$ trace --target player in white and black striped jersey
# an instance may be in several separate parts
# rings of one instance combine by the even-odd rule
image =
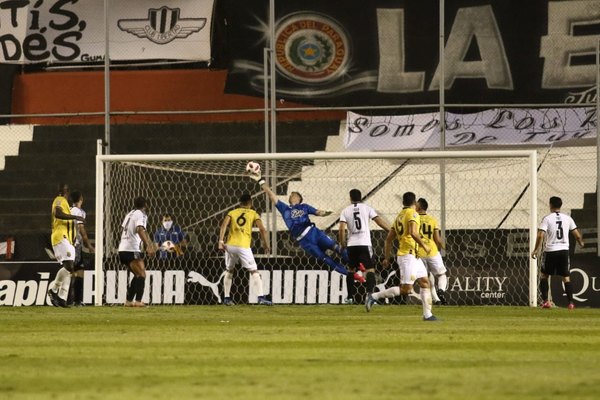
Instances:
[[[569,241],[569,232],[573,233],[580,247],[584,247],[583,239],[573,219],[568,215],[560,212],[562,205],[562,199],[553,195],[549,200],[550,213],[543,218],[538,230],[535,246],[532,254],[532,258],[537,258],[541,247],[545,239],[541,271],[540,272],[540,290],[542,298],[542,308],[552,308],[548,298],[549,287],[548,278],[551,275],[558,275],[562,277],[564,288],[568,301],[568,308],[571,309],[575,308],[573,301],[573,292],[570,280]]]
[[[84,264],[82,254],[82,247],[84,246],[90,253],[94,253],[95,250],[88,237],[84,221],[77,221],[75,229],[76,234],[74,246],[75,250],[74,271],[72,275],[73,287],[73,306],[83,306],[83,288]],[[86,212],[82,209],[83,199],[83,194],[79,191],[74,191],[70,193],[70,201],[72,205],[70,209],[71,214],[80,216],[86,219]]]
[[[343,246],[347,247],[349,262],[349,273],[346,278],[347,286],[347,295],[346,304],[352,304],[356,292],[354,274],[362,265],[365,269],[366,275],[367,295],[371,294],[374,290],[376,284],[375,273],[375,264],[373,260],[372,242],[371,238],[370,221],[372,220],[384,230],[389,231],[391,226],[382,218],[377,213],[372,207],[362,202],[362,193],[357,189],[352,189],[349,193],[351,204],[344,209],[340,215],[339,236],[339,243]],[[349,233],[346,239],[346,231]]]

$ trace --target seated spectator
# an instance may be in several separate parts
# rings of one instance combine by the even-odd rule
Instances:
[[[171,214],[165,213],[163,216],[161,225],[154,235],[154,241],[159,249],[158,254],[158,259],[164,259],[183,255],[188,243],[187,240],[187,235],[184,233],[179,225],[175,224]],[[168,241],[172,242],[173,246],[171,247],[166,247],[162,245]]]

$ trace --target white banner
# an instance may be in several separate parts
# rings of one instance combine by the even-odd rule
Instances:
[[[527,109],[495,109],[469,114],[446,113],[446,121],[445,144],[446,148],[465,146],[523,145],[550,145],[554,143],[587,139],[596,137],[596,121],[595,108],[579,108]],[[348,111],[344,145],[347,150],[406,150],[435,149],[440,147],[440,113],[430,113],[401,116],[365,116]]]
[[[105,53],[104,0],[46,0],[45,1],[7,2],[0,9],[0,62],[25,64],[39,62],[57,63],[64,62],[72,63],[102,61]],[[140,60],[165,59],[209,61],[211,54],[210,41],[214,0],[108,0],[109,6],[110,60]]]

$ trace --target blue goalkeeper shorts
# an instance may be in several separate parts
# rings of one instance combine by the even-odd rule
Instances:
[[[325,251],[328,249],[335,250],[336,242],[323,232],[319,229],[313,226],[307,234],[299,241],[299,245],[308,253],[313,256],[321,260],[327,257]]]

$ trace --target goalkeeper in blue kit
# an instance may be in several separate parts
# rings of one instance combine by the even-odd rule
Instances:
[[[293,239],[309,254],[325,263],[335,271],[345,276],[349,274],[348,270],[341,264],[326,254],[326,250],[332,250],[339,254],[344,262],[348,262],[347,251],[317,227],[310,220],[309,215],[322,216],[332,215],[332,211],[319,210],[307,204],[303,203],[303,199],[300,193],[296,192],[292,192],[289,197],[289,205],[279,200],[276,195],[266,183],[259,173],[249,173],[250,178],[258,182],[263,190],[267,195],[280,213]],[[355,279],[361,282],[365,281],[364,277],[357,273],[354,275]]]

